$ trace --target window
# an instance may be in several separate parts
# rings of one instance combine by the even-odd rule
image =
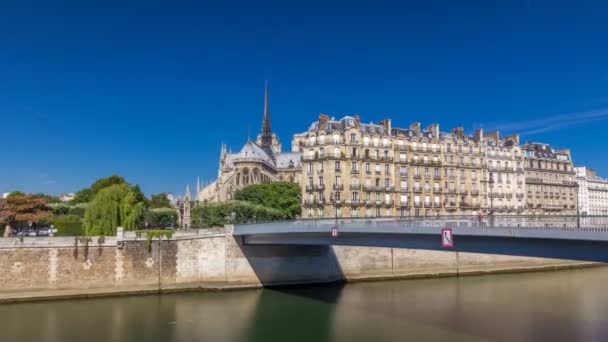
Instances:
[[[339,161],[335,161],[335,169],[336,171],[340,171],[341,169],[341,162]]]
[[[407,166],[402,166],[404,165],[400,166],[400,176],[403,177],[407,176]]]
[[[401,162],[405,162],[407,159],[407,158],[406,154],[402,153],[400,153],[400,160]]]
[[[319,155],[321,158],[324,157],[324,149],[322,146],[319,150]]]
[[[324,180],[323,176],[319,176],[318,179],[320,188],[321,187],[322,188],[324,184]]]
[[[308,171],[309,175],[311,173],[313,173],[313,168],[314,170],[313,163],[308,163]]]
[[[370,163],[366,163],[366,172],[370,173],[371,171],[371,165]]]
[[[385,164],[385,174],[387,174],[387,176],[390,172],[390,166],[389,164]]]
[[[356,202],[354,203],[358,202],[359,199],[358,192],[354,192],[351,194],[352,202]]]
[[[386,189],[390,188],[390,181],[389,179],[385,179],[385,187]]]
[[[434,176],[436,177],[440,177],[440,173],[439,168],[434,168]]]
[[[356,172],[358,170],[357,163],[358,162],[352,162],[351,166],[352,170]]]
[[[424,169],[425,173],[425,177],[430,177],[430,171],[428,167]]]
[[[352,133],[350,135],[350,142],[352,143],[356,142],[356,134]]]

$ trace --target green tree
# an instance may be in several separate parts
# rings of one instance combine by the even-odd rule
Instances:
[[[121,226],[128,230],[133,230],[141,218],[144,208],[144,204],[132,187],[125,183],[111,185],[100,190],[98,192],[89,203],[84,214],[84,231],[86,236],[101,235],[115,235],[116,231],[116,227]]]
[[[155,208],[148,211],[144,214],[145,219],[149,226],[153,228],[159,228],[174,227],[177,222],[177,211],[172,208],[168,208]]]
[[[234,198],[235,200],[246,201],[269,208],[274,208],[280,210],[283,214],[284,218],[293,219],[301,214],[301,190],[298,184],[287,182],[274,182],[270,183],[250,185],[236,192]]]
[[[152,208],[171,208],[171,203],[167,197],[167,193],[158,193],[160,194],[152,195],[149,202],[149,207]]]
[[[204,227],[214,227],[221,226],[228,223],[243,223],[259,221],[270,221],[284,219],[284,213],[280,210],[274,208],[270,208],[244,201],[228,201],[230,202],[199,204],[195,205],[191,213],[193,226]]]
[[[43,193],[34,193],[33,196],[38,196],[36,197],[44,198],[47,202],[48,203],[61,203],[61,202],[58,196],[55,196]]]
[[[112,176],[101,178],[94,182],[90,187],[82,189],[75,194],[75,198],[71,202],[72,204],[87,203],[91,201],[95,196],[99,192],[104,189],[113,185],[125,184],[129,186],[133,191],[138,201],[143,202],[146,206],[148,201],[138,185],[131,186],[122,176],[116,175],[112,175]]]

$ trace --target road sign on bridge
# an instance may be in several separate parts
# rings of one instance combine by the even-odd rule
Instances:
[[[442,229],[441,233],[442,239],[442,247],[447,248],[453,248],[454,241],[453,240],[453,232],[452,228],[447,227]]]

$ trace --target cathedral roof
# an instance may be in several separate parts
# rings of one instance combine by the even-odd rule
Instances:
[[[274,165],[274,162],[271,156],[261,147],[253,141],[249,140],[243,147],[240,152],[236,153],[233,157],[233,163],[241,159],[257,159]]]

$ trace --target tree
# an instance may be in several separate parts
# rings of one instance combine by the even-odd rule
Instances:
[[[99,190],[89,203],[86,209],[84,217],[84,231],[86,236],[101,235],[115,235],[116,231],[116,227],[121,226],[128,230],[134,230],[143,213],[144,203],[140,199],[136,191],[127,184],[123,183],[121,184],[114,184]]]
[[[46,200],[37,196],[29,195],[16,194],[0,200],[0,221],[4,222],[10,226],[18,223],[33,222],[42,222],[48,218],[51,214],[50,208],[48,208]]]
[[[155,228],[159,228],[174,227],[177,222],[177,213],[176,209],[163,207],[164,208],[155,208],[150,210],[146,212],[144,216],[146,221],[150,227]]]
[[[235,200],[246,201],[269,208],[274,208],[280,210],[283,214],[285,218],[292,219],[301,214],[301,190],[298,184],[287,182],[274,182],[270,183],[250,185],[236,192],[234,198]]]
[[[200,227],[214,227],[221,226],[228,223],[243,223],[259,221],[270,221],[284,219],[284,213],[280,210],[274,208],[270,208],[244,201],[230,201],[228,202],[218,203],[198,204],[193,208],[191,213],[192,217],[192,225]]]
[[[43,193],[34,193],[33,196],[38,196],[36,197],[44,198],[47,202],[48,203],[61,203],[61,201],[59,198],[59,197]]]
[[[166,193],[158,193],[160,194],[152,195],[149,202],[149,207],[152,208],[171,208],[171,203],[168,198]]]
[[[99,179],[92,184],[89,188],[85,188],[79,191],[75,194],[75,198],[71,201],[74,203],[86,203],[92,200],[93,197],[101,190],[107,187],[117,184],[127,184],[126,180],[122,177],[118,175],[111,175],[111,176]]]

